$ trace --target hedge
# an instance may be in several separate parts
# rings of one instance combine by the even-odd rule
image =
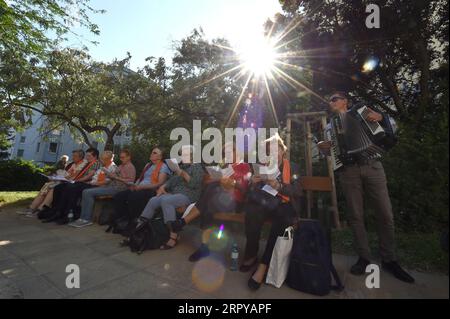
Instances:
[[[32,191],[39,190],[46,181],[45,177],[38,174],[46,172],[46,168],[42,168],[36,165],[34,162],[21,159],[9,160],[0,161],[0,191]]]

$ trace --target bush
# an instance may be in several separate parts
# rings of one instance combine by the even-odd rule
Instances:
[[[20,159],[16,160],[12,160],[0,161],[0,191],[28,191],[39,190],[46,181],[45,177],[38,174],[40,173],[44,173],[45,169],[37,166],[34,162]]]
[[[448,229],[449,206],[449,153],[448,130],[448,83],[446,79],[441,83],[444,94],[438,94],[436,104],[430,105],[420,123],[404,121],[400,123],[399,143],[388,155],[385,160],[385,165],[388,176],[389,187],[393,200],[393,205],[397,213],[396,220],[399,226],[405,230],[427,232],[441,232]]]

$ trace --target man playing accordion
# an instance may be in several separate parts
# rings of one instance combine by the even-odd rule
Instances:
[[[399,280],[410,283],[414,283],[414,278],[404,271],[396,261],[394,235],[394,221],[391,203],[388,192],[386,176],[381,161],[380,163],[381,153],[368,157],[359,156],[355,154],[352,162],[343,162],[336,172],[343,190],[349,212],[349,223],[353,231],[355,246],[359,259],[351,268],[350,272],[355,275],[365,275],[366,268],[370,263],[370,254],[368,240],[364,222],[364,196],[370,199],[376,218],[380,253],[383,269],[391,273]],[[346,93],[337,91],[331,95],[329,102],[330,110],[337,115],[345,115],[349,110],[349,101]],[[369,124],[383,121],[384,115],[367,108],[368,112],[365,119]],[[317,143],[319,148],[325,155],[330,155],[334,144],[330,141]],[[353,132],[344,132],[351,135]]]

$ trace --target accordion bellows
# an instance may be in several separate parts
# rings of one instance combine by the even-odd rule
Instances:
[[[370,110],[365,106],[356,106],[347,112],[336,115],[332,117],[331,122],[325,133],[327,140],[332,141],[331,156],[335,171],[345,165],[351,164],[362,159],[369,159],[378,158],[385,152],[391,148],[396,144],[396,140],[395,133],[391,124],[391,120],[388,115],[383,115],[383,122],[369,122],[366,120]]]

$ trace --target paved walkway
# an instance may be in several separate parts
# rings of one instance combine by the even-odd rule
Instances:
[[[96,225],[82,229],[40,223],[40,221],[20,216],[10,209],[0,211],[0,297],[49,298],[180,298],[184,299],[201,298],[265,298],[269,299],[284,298],[314,298],[314,296],[301,293],[291,289],[285,285],[279,289],[266,285],[256,292],[250,292],[245,285],[249,275],[230,271],[222,265],[228,265],[227,254],[219,253],[196,264],[188,262],[187,258],[199,241],[200,231],[194,226],[186,227],[179,244],[176,248],[168,251],[148,251],[139,256],[118,245],[122,237],[104,232],[105,227]],[[325,298],[449,298],[449,281],[447,276],[412,272],[417,281],[414,285],[399,282],[388,274],[381,272],[381,289],[366,289],[364,278],[350,275],[348,270],[356,257],[334,255],[334,261],[346,288],[341,294],[333,293]],[[66,268],[67,264],[77,264],[80,268],[81,287],[77,289],[66,289]],[[243,238],[239,237],[237,241],[242,248]]]

